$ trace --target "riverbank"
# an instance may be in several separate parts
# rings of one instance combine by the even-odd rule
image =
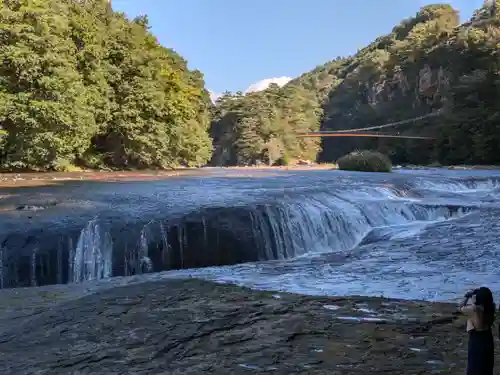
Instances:
[[[99,181],[108,182],[131,181],[151,181],[177,177],[194,176],[198,177],[209,176],[240,177],[259,177],[276,175],[284,171],[330,170],[338,168],[336,164],[325,163],[323,164],[311,164],[288,166],[279,166],[213,167],[191,168],[183,168],[159,171],[104,171],[92,170],[69,172],[37,172],[15,173],[0,173],[0,188],[17,187],[41,186],[52,185],[67,181]],[[410,165],[406,166],[395,166],[394,169],[412,169],[417,170],[422,169],[435,168],[453,170],[499,170],[500,166],[469,166],[465,165],[449,166],[421,166]]]
[[[224,285],[192,279],[149,282],[113,288],[77,299],[64,290],[81,286],[61,286],[0,291],[0,367],[4,369],[3,374],[151,374],[248,374],[252,373],[281,374],[425,374],[429,373],[464,374],[466,358],[466,337],[463,319],[455,313],[455,305],[449,304],[362,297],[312,297],[283,293],[261,292],[230,285]]]
[[[225,177],[237,177],[268,176],[275,172],[287,171],[324,170],[334,169],[336,166],[332,164],[313,164],[309,165],[302,165],[282,167],[269,167],[265,166],[253,167],[214,167],[192,168],[184,168],[160,171],[88,171],[66,172],[43,172],[21,173],[0,173],[0,188],[5,187],[13,187],[42,186],[51,185],[67,181],[99,181],[108,182],[131,181],[151,181],[177,177],[194,176],[198,177],[223,175]]]

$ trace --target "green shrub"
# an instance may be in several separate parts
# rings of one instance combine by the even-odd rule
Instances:
[[[374,151],[364,150],[362,151],[355,151],[343,156],[337,160],[338,169],[343,170],[352,171],[375,172],[392,172],[392,164],[389,158],[384,154]]]
[[[290,163],[290,159],[287,154],[285,154],[283,155],[275,161],[274,166],[288,166]]]
[[[58,159],[53,161],[50,165],[52,170],[59,172],[80,172],[83,170],[80,167],[75,165],[70,161],[66,159]]]

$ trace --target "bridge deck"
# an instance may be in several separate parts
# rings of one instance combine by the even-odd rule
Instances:
[[[436,138],[421,136],[410,136],[385,134],[373,133],[338,133],[328,132],[324,132],[313,132],[301,134],[297,135],[300,137],[364,137],[385,138],[389,138],[412,139],[423,139],[432,140]]]

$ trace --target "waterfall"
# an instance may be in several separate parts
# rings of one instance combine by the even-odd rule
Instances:
[[[31,267],[31,285],[32,287],[36,287],[37,285],[37,279],[36,275],[37,265],[37,255],[38,249],[36,248],[34,249],[33,250],[31,256],[31,263],[30,261]]]
[[[150,243],[153,247],[156,241],[154,235],[157,230],[160,234],[161,238],[160,242],[162,245],[166,244],[166,235],[162,224],[151,221],[141,229],[136,246],[128,246],[124,254],[124,275],[128,276],[153,272],[154,268],[153,269],[154,264],[149,254]],[[163,253],[162,262],[167,259]],[[159,225],[159,229],[155,227],[155,224]],[[163,246],[167,252],[166,246]]]
[[[141,232],[139,242],[137,260],[138,258],[138,265],[139,265],[137,273],[145,273],[152,272],[153,266],[151,259],[149,257],[149,251],[148,253],[149,246],[147,234],[147,227],[144,227]]]
[[[263,210],[257,210],[251,213],[251,221],[253,236],[260,238],[264,248],[260,256],[260,260],[274,260],[287,259],[309,253],[316,253],[348,250],[357,244],[374,228],[382,226],[403,225],[408,223],[424,221],[431,222],[444,220],[457,216],[462,216],[470,211],[460,207],[456,208],[443,206],[429,206],[402,200],[396,201],[379,201],[354,203],[334,195],[325,193],[311,197],[304,197],[299,200],[292,200],[265,206]]]
[[[107,231],[104,231],[96,218],[88,223],[86,227],[81,232],[74,252],[70,251],[70,268],[69,272],[74,283],[86,281],[102,279],[110,277],[112,272],[112,257],[113,243],[111,237]]]
[[[314,254],[347,252],[359,245],[417,235],[428,225],[466,215],[476,211],[478,206],[467,201],[436,199],[433,192],[426,196],[415,190],[429,188],[445,190],[450,183],[449,191],[483,189],[490,191],[499,188],[496,181],[457,182],[440,179],[423,183],[418,178],[408,182],[391,184],[386,182],[374,184],[345,182],[315,189],[299,189],[276,193],[263,199],[224,206],[207,206],[182,214],[144,219],[138,218],[107,225],[98,217],[91,220],[82,228],[77,227],[69,233],[57,228],[48,236],[37,238],[36,233],[26,242],[26,232],[2,239],[0,251],[0,287],[31,286],[60,283],[77,283],[117,276],[128,276],[167,270],[216,266],[271,260],[284,260]]]
[[[462,194],[471,194],[479,192],[493,192],[496,190],[500,189],[500,180],[491,178],[466,180],[452,179],[438,179],[432,180],[420,178],[414,187],[430,190],[448,192]]]

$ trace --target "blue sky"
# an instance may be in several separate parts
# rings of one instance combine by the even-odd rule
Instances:
[[[388,32],[403,19],[414,15],[421,6],[440,2],[417,0],[200,0],[112,0],[114,10],[124,12],[131,17],[141,14],[148,14],[153,32],[162,44],[175,50],[188,60],[190,69],[198,69],[204,73],[207,88],[215,92],[247,90],[249,86],[265,79],[277,77],[295,77],[337,56],[346,56],[369,43],[379,36]],[[448,2],[461,12],[462,19],[469,18],[474,10],[482,6],[483,0],[454,0]]]

